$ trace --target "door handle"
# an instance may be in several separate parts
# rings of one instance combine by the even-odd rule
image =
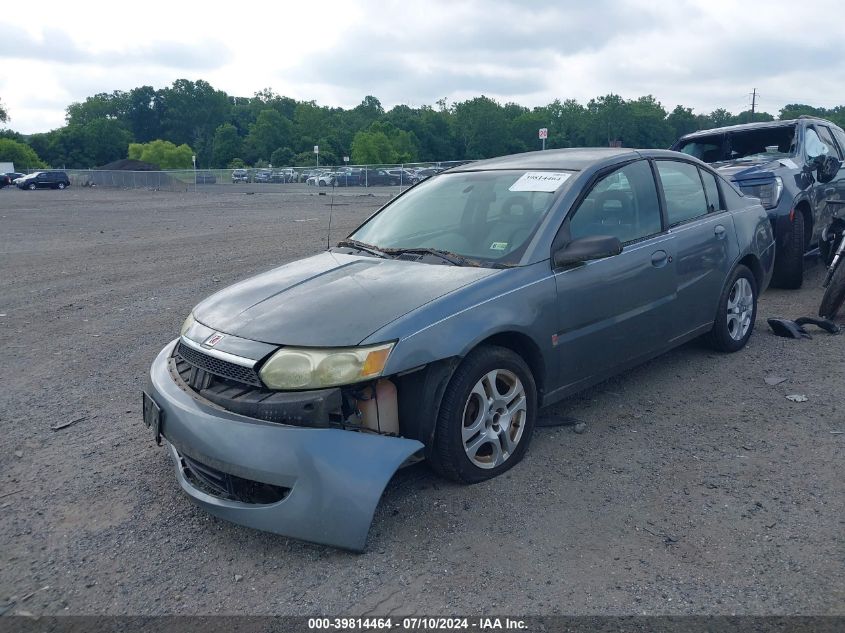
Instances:
[[[726,230],[724,226],[720,224],[721,225],[716,225],[714,228],[714,232],[715,236],[719,239],[723,239],[724,238],[726,234]]]
[[[671,261],[671,257],[663,250],[658,250],[652,254],[651,258],[651,262],[654,267],[659,268],[664,266]]]

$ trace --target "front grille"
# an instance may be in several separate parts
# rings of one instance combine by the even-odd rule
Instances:
[[[242,366],[210,356],[185,345],[181,341],[177,346],[175,354],[190,365],[214,375],[233,380],[237,382],[260,387],[263,386],[256,371],[252,368]]]
[[[291,489],[243,478],[223,472],[180,453],[182,470],[192,485],[207,493],[220,498],[255,504],[270,504],[275,503],[285,498]]]

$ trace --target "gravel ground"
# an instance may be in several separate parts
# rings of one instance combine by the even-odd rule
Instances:
[[[539,428],[526,460],[501,478],[468,488],[445,482],[420,465],[399,472],[387,488],[372,527],[366,553],[358,555],[247,529],[215,519],[194,506],[177,486],[169,458],[141,422],[140,391],[151,360],[174,335],[192,306],[216,289],[280,263],[319,251],[325,246],[329,197],[307,194],[173,193],[79,189],[27,192],[0,189],[0,429],[0,606],[15,602],[10,612],[44,614],[381,614],[394,613],[635,614],[845,614],[845,503],[842,475],[845,422],[841,393],[845,378],[845,338],[820,333],[806,342],[777,338],[766,328],[765,317],[813,314],[820,298],[820,267],[813,268],[803,291],[768,291],[761,300],[756,333],[743,353],[719,356],[693,343],[540,413],[548,425],[574,417],[587,425]],[[387,193],[363,195],[357,191],[335,195],[333,235],[336,241],[387,199]],[[787,394],[806,394],[807,402],[790,402]],[[775,386],[764,382],[770,375],[786,379]]]

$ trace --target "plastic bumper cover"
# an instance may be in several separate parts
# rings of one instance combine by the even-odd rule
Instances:
[[[358,551],[363,550],[372,519],[383,490],[397,469],[412,455],[424,449],[420,441],[335,429],[304,428],[264,422],[219,409],[180,388],[169,373],[167,360],[173,350],[175,340],[163,349],[152,364],[147,392],[161,409],[161,434],[171,446],[178,481],[188,495],[211,514],[235,523],[300,539]],[[184,471],[180,454],[233,476],[291,489],[281,501],[267,504],[244,503],[209,494],[192,483]]]

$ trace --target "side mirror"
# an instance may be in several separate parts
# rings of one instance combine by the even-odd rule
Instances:
[[[825,155],[819,162],[817,169],[817,180],[821,183],[825,183],[829,182],[835,178],[841,166],[841,162],[836,158],[830,155]]]
[[[613,236],[600,236],[589,236],[571,241],[553,254],[553,262],[555,267],[559,267],[617,255],[622,252],[622,244],[619,239]]]

